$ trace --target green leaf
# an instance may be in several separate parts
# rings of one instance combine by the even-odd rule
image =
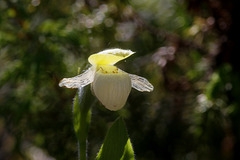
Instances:
[[[103,145],[102,145],[100,150],[98,154],[96,159],[99,160],[134,160],[134,154],[132,146],[129,138],[128,137],[127,131],[126,127],[122,118],[118,118],[113,124],[110,129],[109,129],[104,141]]]
[[[132,145],[129,138],[128,139],[127,144],[126,144],[124,149],[124,153],[121,159],[122,160],[134,160],[134,153]]]

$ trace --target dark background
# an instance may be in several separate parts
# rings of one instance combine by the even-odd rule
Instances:
[[[108,48],[117,48],[129,49],[137,53],[116,65],[129,73],[136,74],[147,78],[156,87],[152,93],[141,93],[133,89],[124,108],[118,112],[112,112],[107,110],[99,103],[92,108],[92,120],[89,132],[88,154],[90,159],[94,159],[100,147],[108,128],[119,114],[124,117],[137,159],[143,160],[223,160],[240,159],[240,92],[239,33],[239,1],[229,0],[149,0],[114,1],[102,0],[51,0],[0,0],[0,160],[21,160],[38,158],[42,160],[55,160],[77,159],[77,143],[72,122],[72,103],[76,90],[61,88],[57,85],[62,78],[76,76],[79,66],[82,71],[89,67],[87,60],[88,56]]]

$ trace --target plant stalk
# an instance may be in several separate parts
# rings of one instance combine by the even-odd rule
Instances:
[[[76,95],[74,99],[73,110],[73,120],[74,128],[78,142],[78,159],[81,160],[86,160],[87,156],[87,139],[88,131],[91,120],[91,107],[93,103],[92,97],[93,97],[90,92],[89,86],[84,88],[79,88],[79,90]]]

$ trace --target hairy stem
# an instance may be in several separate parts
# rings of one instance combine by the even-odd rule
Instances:
[[[88,131],[91,120],[91,106],[92,106],[94,101],[92,99],[93,96],[91,95],[89,87],[85,87],[83,90],[83,88],[79,88],[79,90],[76,95],[74,99],[73,110],[73,120],[74,128],[78,142],[78,159],[81,160],[86,160],[87,156],[87,139]]]

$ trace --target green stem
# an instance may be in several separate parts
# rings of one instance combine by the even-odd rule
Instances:
[[[78,141],[78,159],[81,160],[86,160],[87,157],[86,153],[87,147],[87,139],[88,131],[91,120],[91,106],[93,101],[92,98],[93,96],[91,95],[89,87],[85,87],[87,88],[82,89],[84,88],[79,89],[79,91],[76,95],[74,99],[73,112],[73,122],[75,131]]]
[[[84,143],[80,143],[79,141],[79,145],[78,152],[79,160],[86,160],[86,140]]]
[[[79,136],[77,136],[78,138],[78,152],[79,160],[86,160],[86,148],[87,144],[86,146],[87,140],[87,133],[86,135],[88,128],[87,130],[86,124],[87,126],[86,115],[85,117],[86,113],[84,112],[82,112],[82,115],[80,119],[80,124],[79,133],[78,131]]]

